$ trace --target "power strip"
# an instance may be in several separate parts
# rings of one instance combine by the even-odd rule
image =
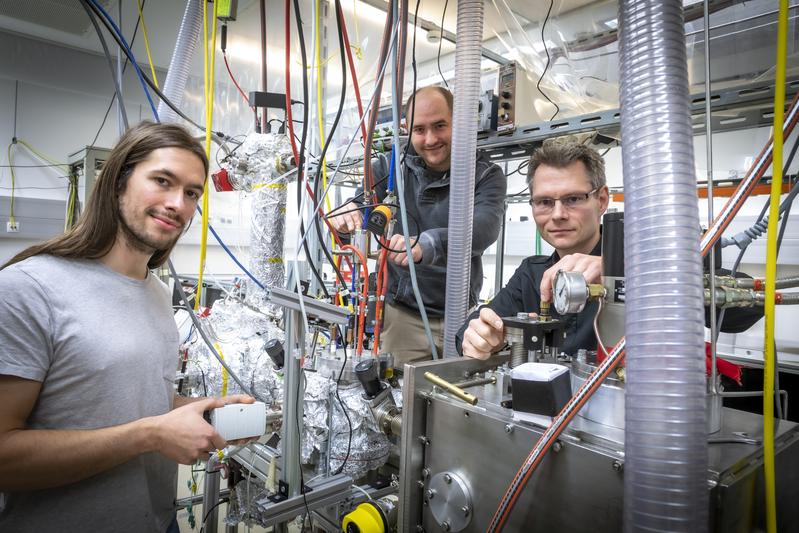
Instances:
[[[210,411],[210,422],[223,439],[227,441],[258,437],[262,436],[266,431],[266,404],[258,401],[251,404],[230,404]]]

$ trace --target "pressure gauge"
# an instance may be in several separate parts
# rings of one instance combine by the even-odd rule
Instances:
[[[553,301],[556,311],[561,315],[578,313],[583,310],[588,299],[589,293],[589,288],[583,275],[579,272],[566,272],[561,270],[556,275],[553,287]]]

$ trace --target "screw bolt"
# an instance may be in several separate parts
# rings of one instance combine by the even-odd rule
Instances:
[[[623,467],[623,463],[622,462],[618,460],[614,460],[612,466],[613,470],[617,472],[618,472],[622,471]]]
[[[561,451],[563,446],[561,442],[560,441],[556,441],[553,445],[552,448],[555,453],[557,453]]]
[[[513,425],[509,424],[508,424],[506,425],[505,426],[505,432],[509,434],[513,432]]]
[[[451,526],[449,522],[448,521],[444,521],[441,525],[442,529],[445,531],[449,531],[451,530]]]
[[[471,510],[470,509],[468,506],[463,506],[461,509],[462,513],[463,511],[464,516],[468,516],[469,515]]]
[[[423,435],[422,435],[418,437],[418,438],[421,443],[421,444],[426,446],[430,444],[430,439]]]
[[[432,489],[428,489],[426,493],[428,499],[433,499],[436,493],[436,491]]]
[[[449,474],[445,474],[443,477],[444,481],[448,484],[450,484],[452,481],[452,479],[450,475]]]
[[[431,473],[429,468],[423,468],[422,471],[422,475],[424,479],[425,479],[429,478],[430,474]]]

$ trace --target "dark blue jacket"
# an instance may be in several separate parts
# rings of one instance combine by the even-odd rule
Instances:
[[[489,307],[501,317],[515,317],[517,312],[540,312],[540,285],[544,272],[561,259],[556,252],[549,256],[539,255],[524,259],[509,281],[489,303],[481,307]],[[580,313],[567,315],[561,318],[552,306],[550,311],[553,317],[564,320],[566,337],[559,350],[573,356],[581,348],[597,350],[597,343],[593,328],[593,319],[597,310],[597,302],[591,300]],[[456,349],[462,354],[463,335],[468,326],[469,321],[479,316],[479,309],[471,314],[456,335]],[[598,242],[591,255],[600,255],[601,246]]]
[[[418,235],[423,254],[421,262],[415,265],[416,275],[421,296],[428,316],[444,316],[447,259],[449,200],[450,194],[450,177],[448,172],[443,173],[429,170],[420,156],[408,154],[404,171],[404,192],[410,236]],[[476,164],[469,307],[476,305],[483,281],[482,254],[498,237],[504,215],[504,203],[507,185],[506,178],[500,167],[479,154]],[[389,262],[389,286],[387,292],[387,302],[402,305],[413,310],[419,310],[412,289],[409,269]],[[388,175],[388,158],[380,155],[373,164],[373,174],[376,182]],[[387,185],[384,181],[375,187],[378,200],[383,201]],[[394,233],[402,234],[401,216],[398,210]]]

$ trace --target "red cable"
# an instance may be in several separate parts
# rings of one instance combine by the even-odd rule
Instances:
[[[365,141],[366,135],[366,130],[363,118],[363,109],[355,67],[351,51],[351,47],[348,37],[343,10],[339,9],[339,15],[340,25],[345,46],[346,53],[350,68],[351,77],[360,119],[360,125],[362,132],[362,137]],[[340,4],[336,5],[340,8]]]
[[[361,356],[363,349],[364,330],[366,310],[366,306],[368,295],[368,285],[369,281],[368,268],[364,254],[357,248],[351,245],[344,245],[340,247],[344,250],[350,250],[356,255],[357,255],[361,262],[363,279],[362,288],[361,300],[359,304],[359,320],[357,348],[356,355]],[[354,271],[352,275],[356,275]]]
[[[373,355],[375,358],[379,353],[379,345],[382,322],[381,312],[383,309],[384,297],[384,293],[387,288],[386,277],[387,267],[386,269],[387,250],[382,248],[378,261],[376,294],[375,315],[374,340]]]
[[[255,113],[255,107],[250,105],[249,100],[246,94],[242,89],[238,83],[230,68],[226,52],[223,52],[223,60],[230,78],[233,83],[244,100],[247,106]]]
[[[285,0],[285,81],[286,109],[286,127],[289,137],[295,162],[299,166],[299,156],[294,135],[291,98],[291,76],[290,78],[291,43],[290,0]],[[301,176],[302,169],[298,169],[298,176]]]

